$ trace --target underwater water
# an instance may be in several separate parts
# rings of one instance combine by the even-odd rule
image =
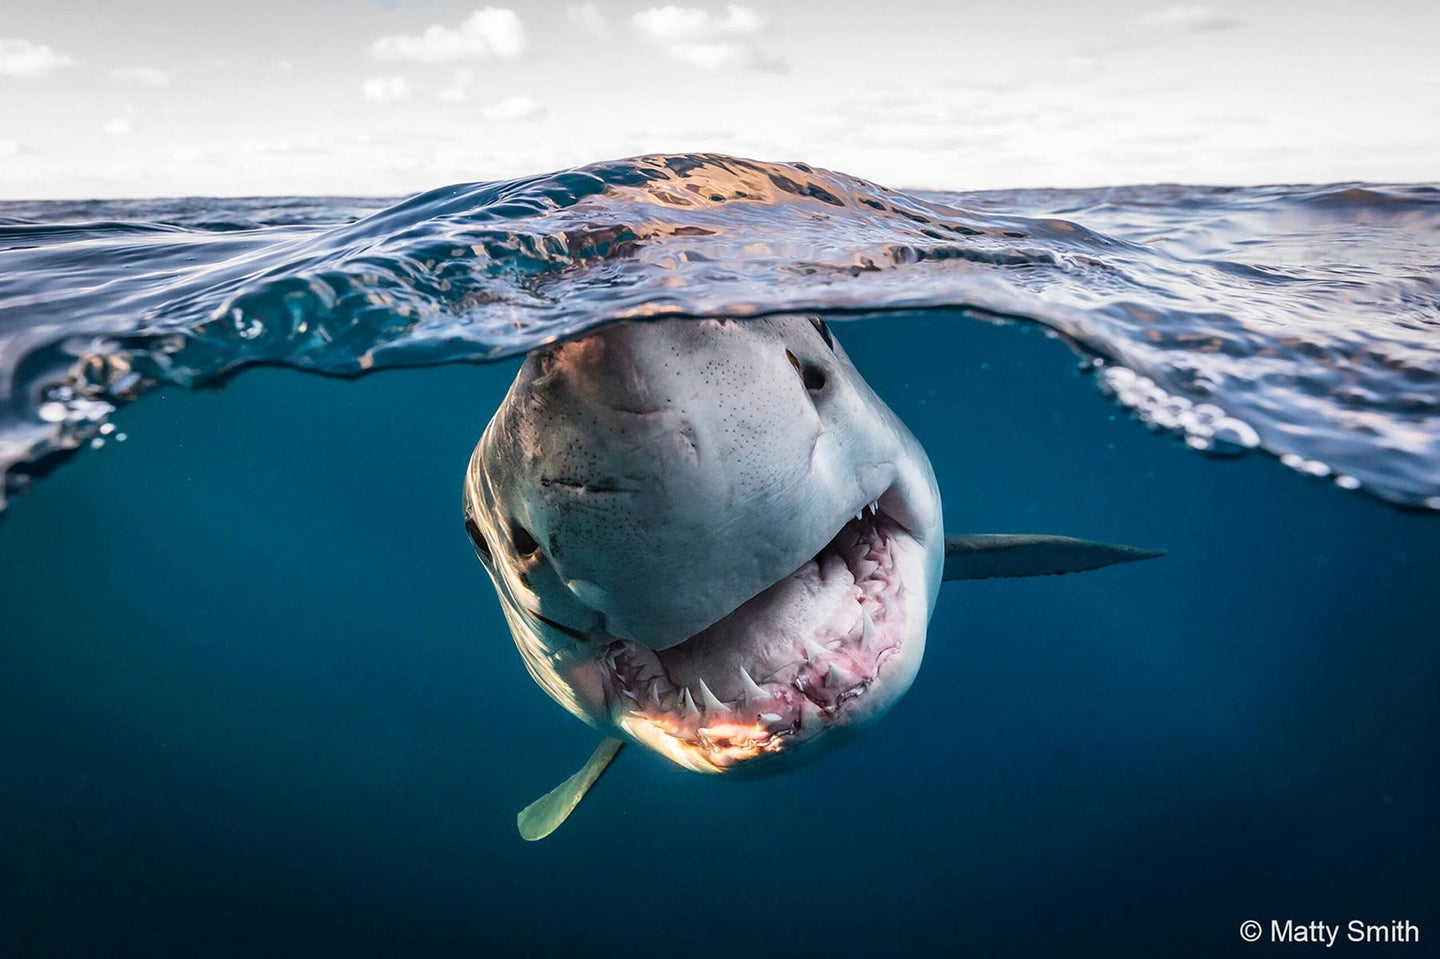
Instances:
[[[1431,948],[1440,930],[1440,515],[1440,193],[1431,187],[1176,188],[905,195],[819,171],[704,156],[617,162],[532,180],[451,188],[386,207],[339,199],[0,205],[0,445],[12,495],[0,523],[0,952],[22,955],[488,954],[849,951],[1212,956],[1277,948],[1240,941],[1241,921],[1414,922]],[[772,779],[736,783],[686,772],[631,748],[557,834],[536,845],[518,839],[514,812],[578,768],[596,736],[549,701],[526,675],[460,520],[460,482],[470,452],[528,348],[621,317],[760,314],[783,308],[822,313],[867,380],[919,437],[936,467],[951,532],[1051,532],[1169,549],[1162,560],[1060,578],[946,584],[916,685],[879,725],[839,753]]]

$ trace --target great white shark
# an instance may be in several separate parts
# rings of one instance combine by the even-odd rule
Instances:
[[[539,839],[560,824],[626,741],[638,743],[693,771],[736,775],[773,773],[841,743],[882,716],[909,689],[923,658],[927,625],[943,580],[1066,573],[1156,556],[1161,552],[1055,536],[995,534],[945,537],[938,483],[923,447],[861,377],[828,327],[820,318],[792,315],[746,320],[706,319],[622,323],[530,353],[471,456],[464,489],[465,523],[530,675],[556,702],[607,737],[580,771],[519,814],[520,833]]]

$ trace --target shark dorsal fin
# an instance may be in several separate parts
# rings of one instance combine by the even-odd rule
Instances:
[[[522,837],[529,842],[545,838],[563,823],[591,787],[605,770],[624,744],[621,739],[607,738],[599,744],[582,768],[559,785],[523,809],[517,816],[517,826]]]
[[[1092,570],[1115,564],[1158,557],[1165,554],[1165,550],[1149,550],[1123,545],[1103,543],[1061,536],[1022,534],[974,534],[946,537],[943,581],[954,580],[1051,575]]]

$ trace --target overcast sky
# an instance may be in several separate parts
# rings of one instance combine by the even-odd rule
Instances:
[[[900,187],[948,189],[1098,185],[1164,181],[1223,183],[1440,180],[1440,0],[1215,0],[1198,4],[1113,0],[939,0],[617,3],[514,2],[491,5],[445,0],[90,0],[5,0],[0,12],[0,198],[295,194],[400,195],[456,181],[497,179],[640,153],[708,150],[772,160],[802,160]]]

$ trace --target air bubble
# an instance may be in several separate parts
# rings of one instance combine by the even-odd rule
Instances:
[[[1227,415],[1222,408],[1212,403],[1195,404],[1187,398],[1169,394],[1151,379],[1124,367],[1107,366],[1100,369],[1098,382],[1102,390],[1133,411],[1137,417],[1154,428],[1161,428],[1184,434],[1186,444],[1192,448],[1220,455],[1242,453],[1260,445],[1259,435],[1249,424]]]
[[[1299,472],[1318,477],[1325,477],[1330,475],[1331,469],[1329,465],[1317,460],[1309,460],[1297,453],[1288,453],[1281,456],[1281,463],[1286,466]]]
[[[1213,435],[1214,441],[1230,444],[1242,450],[1250,450],[1259,446],[1260,440],[1258,433],[1248,423],[1231,417],[1226,417],[1216,424]]]

